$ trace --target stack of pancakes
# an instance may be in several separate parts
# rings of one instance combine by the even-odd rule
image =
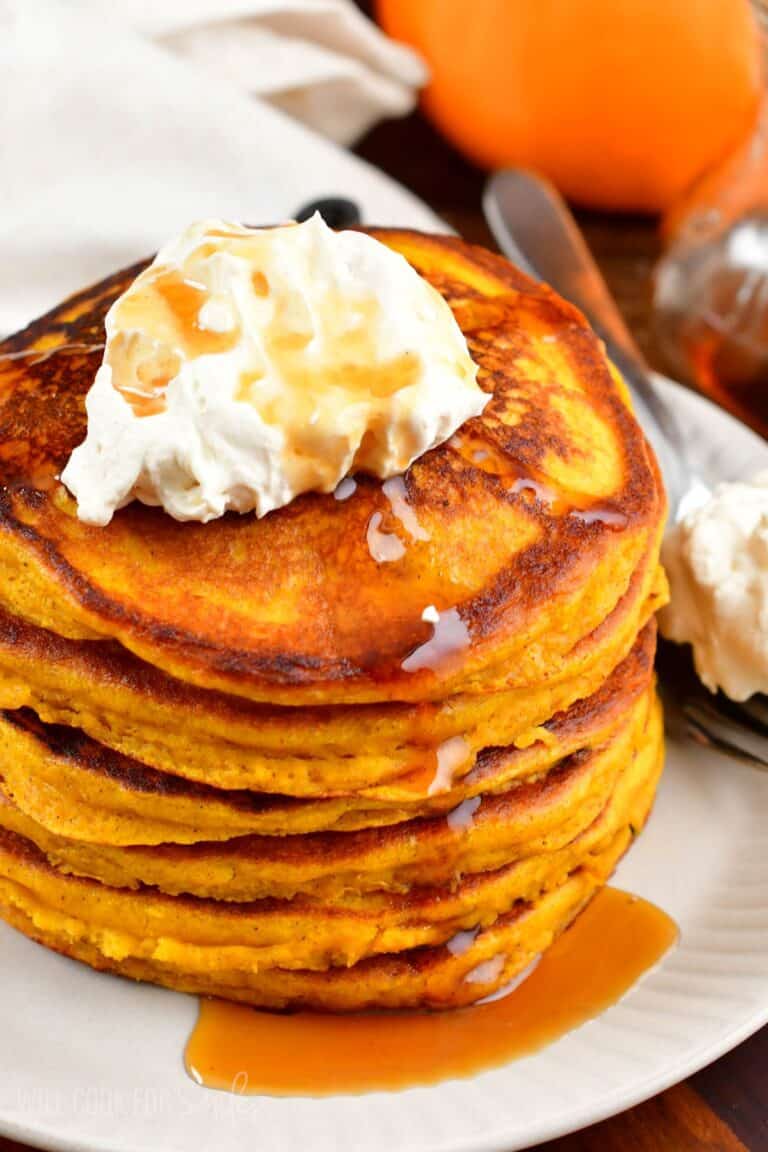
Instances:
[[[206,525],[176,523],[161,511],[132,504],[105,529],[83,525],[57,476],[85,432],[84,399],[99,361],[105,311],[139,270],[131,269],[75,297],[0,347],[0,915],[31,938],[99,968],[177,988],[273,1007],[304,1005],[333,1010],[467,1004],[510,983],[568,925],[607,877],[646,819],[662,765],[662,728],[653,682],[654,612],[666,595],[658,558],[665,503],[656,465],[598,341],[575,309],[495,256],[452,239],[381,230],[375,236],[401,253],[449,300],[480,370],[479,383],[492,396],[483,414],[389,485],[361,476],[335,495],[307,495],[264,518],[229,516]]]

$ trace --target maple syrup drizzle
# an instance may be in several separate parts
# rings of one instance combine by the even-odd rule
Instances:
[[[471,827],[474,822],[474,816],[482,801],[482,796],[474,796],[466,799],[447,814],[446,821],[451,830],[456,831],[465,831]]]
[[[425,542],[430,540],[430,534],[421,525],[407,498],[407,490],[402,476],[396,476],[385,480],[382,486],[382,490],[389,502],[393,515],[402,525],[412,540]]]
[[[340,481],[333,493],[334,499],[339,502],[343,502],[347,500],[353,495],[357,488],[357,481],[351,476],[347,476]]]
[[[251,276],[252,289],[255,295],[262,298],[268,297],[270,292],[269,283],[264,273],[259,270],[255,270]]]
[[[455,956],[462,956],[474,943],[480,930],[478,926],[478,928],[471,929],[458,932],[446,942],[445,946],[450,953]]]
[[[406,537],[418,542],[430,541],[430,533],[423,528],[408,500],[406,485],[402,476],[393,476],[382,482],[382,491],[389,504],[389,515],[401,526]],[[406,554],[406,544],[397,531],[389,532],[383,529],[384,515],[380,510],[371,515],[366,528],[366,540],[370,555],[378,564],[399,561]],[[354,489],[337,496],[347,481],[342,481],[333,495],[338,499],[346,499]]]
[[[459,455],[481,471],[493,476],[504,482],[506,488],[512,495],[530,495],[555,516],[568,517],[588,525],[599,524],[615,531],[623,530],[629,525],[629,517],[611,504],[583,503],[584,497],[578,494],[557,490],[530,472],[523,471],[519,463],[491,443],[477,437],[455,434],[448,443]]]
[[[130,405],[137,417],[156,415],[166,410],[166,388],[181,369],[181,357],[193,358],[226,352],[234,348],[240,337],[239,326],[222,332],[203,326],[200,318],[203,307],[212,296],[205,285],[184,276],[175,269],[160,267],[141,286],[122,298],[118,306],[117,324],[124,329],[113,338],[108,354],[114,373],[114,387]],[[154,327],[147,325],[147,317],[154,318]]]
[[[500,999],[494,994],[473,1007],[443,1012],[380,1013],[340,1016],[302,1012],[280,1015],[217,1000],[201,999],[199,1017],[184,1054],[187,1071],[199,1085],[254,1095],[326,1095],[400,1089],[474,1075],[538,1050],[615,1004],[676,942],[678,929],[670,917],[651,903],[612,887],[601,890],[577,920],[526,973],[522,983],[513,982]],[[455,955],[471,946],[470,933],[452,937]]]
[[[541,961],[541,956],[539,955],[507,984],[503,985],[495,991],[475,1002],[475,1006],[479,1006],[495,1002],[508,996],[518,988],[532,973]]]
[[[471,639],[467,625],[462,619],[457,609],[453,608],[440,612],[431,605],[422,613],[422,619],[432,625],[433,631],[431,638],[416,648],[400,665],[405,672],[416,672],[426,668],[435,671],[452,657],[470,646]]]
[[[95,352],[102,352],[106,346],[102,343],[96,344],[90,344],[73,342],[56,345],[46,349],[31,348],[0,354],[0,363],[27,360],[32,366],[46,361],[52,357],[60,354],[71,355],[76,354],[89,355]]]
[[[468,972],[464,978],[465,982],[471,984],[475,983],[488,984],[498,979],[504,969],[507,958],[504,954],[498,954],[480,963],[474,968]]]
[[[510,490],[513,494],[518,494],[522,492],[531,492],[535,496],[537,500],[551,507],[557,506],[558,498],[554,492],[544,484],[529,476],[518,476],[511,485]]]
[[[608,506],[597,505],[584,509],[573,509],[569,515],[588,525],[596,523],[602,524],[616,531],[626,528],[629,522],[628,516],[619,510]]]
[[[378,511],[372,514],[368,523],[366,533],[367,546],[371,557],[378,563],[386,563],[398,561],[405,555],[406,547],[396,534],[383,531],[380,527],[383,519],[382,513]]]
[[[474,755],[468,741],[460,735],[449,738],[439,744],[435,750],[435,770],[427,792],[429,796],[448,791],[453,787],[459,769],[467,766],[470,760],[474,760]]]

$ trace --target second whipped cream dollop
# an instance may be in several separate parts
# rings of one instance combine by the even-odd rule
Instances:
[[[714,692],[718,687],[735,700],[743,700],[757,692],[768,692],[768,472],[762,472],[750,482],[721,484],[671,528],[661,554],[671,585],[671,603],[659,614],[662,632],[668,639],[692,645],[697,672],[704,683]]]
[[[217,221],[198,222],[166,246],[107,313],[105,358],[87,398],[88,433],[61,476],[77,500],[80,519],[105,526],[116,510],[134,499],[162,507],[175,519],[208,521],[230,510],[265,514],[309,490],[332,492],[343,477],[356,469],[385,478],[404,471],[413,460],[450,437],[463,422],[481,412],[489,397],[479,389],[466,342],[445,300],[399,255],[363,232],[331,232],[318,215],[304,224],[253,230]]]

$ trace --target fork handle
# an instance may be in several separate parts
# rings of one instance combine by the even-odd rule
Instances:
[[[550,183],[523,170],[505,170],[494,174],[489,180],[484,197],[484,209],[497,241],[508,256],[551,285],[563,296],[582,310],[599,336],[614,350],[619,350],[645,369],[645,361],[601,275],[574,219],[560,196]]]
[[[621,373],[632,394],[638,418],[659,459],[673,512],[690,486],[690,476],[686,463],[685,440],[674,412],[661,396],[648,373],[648,368],[615,303],[571,213],[555,188],[545,180],[527,171],[510,169],[496,173],[489,180],[484,193],[483,206],[490,227],[502,251],[525,270],[548,283],[582,310],[593,328],[604,342],[609,357]]]

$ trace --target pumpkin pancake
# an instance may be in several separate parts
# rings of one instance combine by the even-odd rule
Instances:
[[[7,922],[50,947],[103,969],[189,991],[223,996],[269,1007],[306,1006],[339,1011],[376,1007],[455,1006],[482,998],[510,980],[549,945],[606,879],[648,814],[661,764],[661,730],[656,710],[643,740],[602,811],[574,843],[540,858],[472,877],[443,893],[422,887],[401,899],[384,895],[360,908],[295,901],[271,901],[233,905],[186,897],[163,896],[150,889],[118,890],[60,873],[30,841],[10,831],[0,832],[0,905]]]
[[[479,383],[492,397],[485,410],[447,443],[418,459],[403,477],[404,495],[421,530],[415,540],[376,480],[362,477],[348,501],[311,493],[263,518],[229,515],[209,524],[177,524],[160,510],[134,505],[120,511],[107,529],[84,525],[57,477],[86,428],[84,398],[94,376],[106,310],[140,269],[131,268],[73,298],[0,346],[0,602],[18,616],[75,640],[109,638],[182,681],[275,706],[438,700],[457,694],[533,688],[593,634],[624,597],[643,557],[656,546],[665,507],[656,465],[599,343],[579,312],[496,256],[451,238],[375,229],[373,236],[403,254],[450,303],[480,370]],[[396,563],[378,563],[367,546],[369,525],[378,512],[382,530],[399,536],[405,553]],[[441,613],[436,624],[422,618],[428,605]]]
[[[0,714],[0,761],[5,791],[23,813],[52,833],[83,841],[116,845],[178,843],[229,839],[249,833],[272,835],[299,834],[327,830],[350,830],[398,823],[422,815],[445,813],[481,794],[498,793],[515,781],[540,776],[568,755],[604,744],[626,720],[626,712],[649,687],[655,643],[655,622],[648,623],[629,655],[594,695],[553,716],[524,747],[509,749],[503,757],[491,748],[482,751],[469,772],[443,791],[426,794],[414,786],[409,794],[403,778],[399,795],[389,798],[390,787],[309,800],[243,791],[228,791],[194,783],[147,767],[101,745],[72,727],[45,725],[29,710]]]
[[[486,996],[514,977],[562,931],[606,878],[648,815],[662,763],[663,731],[653,680],[654,612],[668,596],[658,557],[666,503],[657,467],[631,412],[626,389],[579,312],[496,256],[451,238],[374,229],[373,236],[402,254],[447,299],[465,336],[490,402],[445,443],[417,459],[393,488],[361,474],[344,498],[309,493],[263,517],[228,515],[209,523],[178,523],[160,510],[132,503],[102,529],[83,524],[58,475],[87,430],[84,401],[100,357],[105,312],[142,266],[126,270],[81,293],[0,345],[0,915],[36,941],[98,967],[172,987],[270,1007],[307,1006],[331,1010],[458,1006]],[[371,532],[396,536],[403,555],[382,561]]]
[[[446,815],[419,818],[388,827],[277,837],[253,835],[222,842],[122,847],[96,844],[53,834],[21,812],[8,798],[0,806],[0,825],[31,839],[63,870],[88,876],[114,887],[151,886],[171,894],[185,893],[213,899],[242,902],[269,897],[288,898],[302,892],[328,899],[380,891],[404,891],[416,884],[450,884],[463,874],[492,870],[538,852],[552,852],[582,833],[604,808],[620,776],[649,729],[652,688],[633,704],[622,727],[605,745],[568,756],[544,774],[495,795],[479,795]],[[502,762],[507,750],[495,750],[495,754]]]
[[[115,644],[66,640],[0,611],[0,709],[32,708],[46,722],[77,727],[104,745],[162,772],[218,788],[276,793],[285,796],[326,798],[376,788],[375,800],[393,804],[426,792],[439,770],[447,742],[461,740],[464,754],[454,763],[454,776],[465,775],[484,746],[529,742],[552,715],[595,693],[632,647],[641,628],[666,598],[666,581],[656,563],[656,546],[633,577],[629,590],[612,614],[535,688],[456,696],[438,702],[301,708],[273,708],[193,687],[150,667]]]

